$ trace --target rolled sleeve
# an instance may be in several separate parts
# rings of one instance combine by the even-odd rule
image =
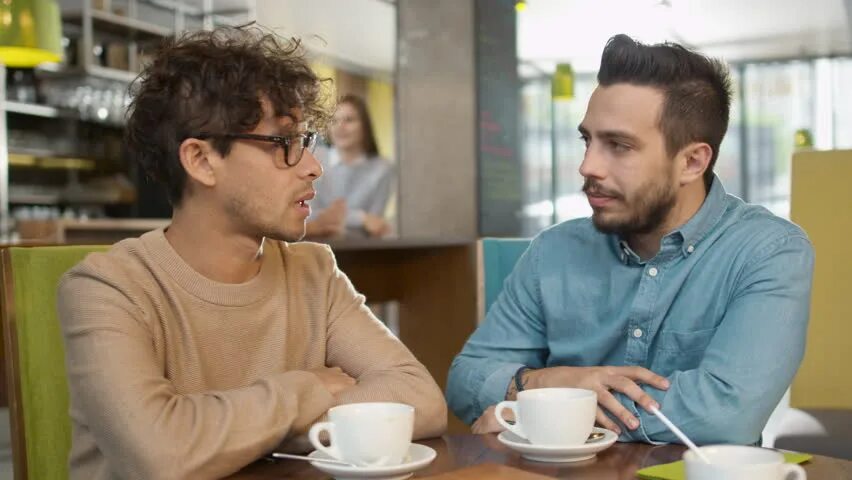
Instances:
[[[525,365],[517,363],[509,363],[507,364],[499,364],[485,380],[479,390],[479,407],[483,410],[489,406],[504,400],[509,385],[517,371]]]
[[[536,244],[534,240],[529,249],[524,253],[507,279],[503,290],[488,313],[485,320],[469,339],[462,351],[454,360],[450,370],[446,394],[449,406],[458,417],[469,424],[474,422],[486,408],[503,400],[513,375],[520,367],[542,368],[548,355],[546,331],[541,307],[537,261]]]

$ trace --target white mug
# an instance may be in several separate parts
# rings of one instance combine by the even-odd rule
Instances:
[[[593,429],[597,408],[597,397],[595,392],[589,390],[572,388],[545,388],[526,390],[518,393],[516,401],[504,401],[497,404],[494,413],[498,422],[508,430],[536,445],[565,446],[575,446],[584,444]],[[504,409],[513,410],[515,417],[515,425],[508,424],[501,415]]]
[[[755,447],[728,445],[711,446],[700,447],[701,452],[707,457],[710,463],[705,463],[692,451],[685,452],[683,456],[685,464],[687,480],[803,480],[807,478],[805,470],[799,465],[785,463],[783,455],[777,451]]]
[[[308,434],[309,440],[316,449],[325,453],[333,458],[359,466],[373,467],[399,465],[405,460],[412,440],[414,423],[414,407],[400,403],[376,402],[341,405],[328,410],[329,421],[314,424]],[[320,433],[327,431],[330,445],[326,447],[320,440]]]

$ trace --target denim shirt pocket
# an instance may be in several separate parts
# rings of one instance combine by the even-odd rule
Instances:
[[[663,375],[667,375],[673,372],[693,369],[697,367],[703,357],[704,353],[719,327],[689,331],[662,331],[658,333],[654,355],[656,372]]]

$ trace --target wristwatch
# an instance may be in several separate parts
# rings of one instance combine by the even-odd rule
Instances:
[[[515,384],[516,392],[519,393],[524,390],[524,385],[522,381],[522,377],[524,372],[531,369],[530,367],[524,366],[517,370],[514,376],[514,380]]]

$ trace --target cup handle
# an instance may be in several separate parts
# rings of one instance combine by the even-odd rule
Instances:
[[[517,401],[502,401],[495,406],[494,414],[497,421],[501,426],[522,438],[528,440],[527,436],[524,433],[518,420],[519,416],[517,410]],[[516,420],[514,425],[509,424],[502,416],[503,409],[508,409],[513,412]]]
[[[321,423],[314,424],[309,431],[308,436],[310,442],[316,449],[327,454],[332,458],[337,460],[344,461],[340,452],[334,443],[334,424],[330,422],[319,422]],[[324,431],[328,432],[329,439],[329,445],[327,448],[320,440],[320,435]]]
[[[805,469],[799,465],[795,464],[784,464],[782,468],[783,478],[786,480],[806,480],[807,477]]]

